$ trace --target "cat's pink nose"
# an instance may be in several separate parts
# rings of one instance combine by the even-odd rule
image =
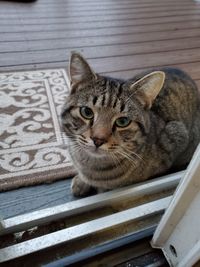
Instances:
[[[92,139],[96,147],[99,147],[105,143],[106,143],[106,140],[105,139],[95,138],[97,137],[92,137]]]

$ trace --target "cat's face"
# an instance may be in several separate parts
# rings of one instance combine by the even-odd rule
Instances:
[[[127,97],[130,95],[128,88],[123,88],[123,84],[117,81],[99,77],[96,81],[92,81],[84,85],[80,84],[74,93],[69,96],[68,101],[62,115],[64,127],[67,135],[78,145],[90,153],[93,153],[97,155],[104,153],[115,152],[123,150],[137,150],[138,146],[141,145],[144,140],[149,127],[148,121],[148,113],[144,112],[139,104],[140,103],[135,103]]]
[[[64,130],[74,146],[74,153],[79,153],[80,149],[93,157],[108,156],[112,157],[113,153],[129,158],[132,153],[137,153],[145,141],[149,131],[149,110],[154,96],[149,97],[145,95],[139,90],[142,84],[144,89],[148,81],[149,84],[149,77],[144,81],[134,83],[130,81],[127,82],[99,76],[93,73],[86,61],[79,54],[73,54],[70,66],[70,72],[72,85],[71,92],[67,100],[62,113],[62,119]]]

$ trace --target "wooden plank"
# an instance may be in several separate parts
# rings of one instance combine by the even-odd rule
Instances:
[[[0,33],[17,33],[26,32],[31,33],[29,32],[60,31],[67,31],[71,32],[75,30],[77,31],[77,26],[79,31],[84,30],[115,28],[124,27],[139,26],[154,25],[159,24],[159,25],[176,23],[185,22],[191,23],[195,23],[200,21],[200,11],[199,14],[191,15],[187,15],[162,17],[144,18],[145,19],[140,18],[136,20],[134,19],[127,19],[122,20],[118,19],[94,21],[86,21],[80,22],[75,19],[75,21],[70,20],[70,23],[68,23],[69,18],[67,19],[61,19],[62,23],[48,23],[48,20],[45,20],[45,24],[25,24],[20,21],[16,24],[9,25],[1,25],[0,29]]]
[[[155,10],[153,9],[169,9],[178,8],[179,6],[179,11],[183,7],[195,7],[196,3],[187,1],[183,2],[181,6],[178,2],[173,2],[173,8],[171,4],[170,6],[171,1],[166,2],[168,3],[162,2],[155,2],[149,3],[151,2],[145,3],[146,2],[137,3],[134,1],[129,2],[131,1],[115,2],[114,6],[113,3],[108,1],[109,2],[102,2],[102,5],[98,5],[97,3],[93,2],[89,4],[85,4],[81,2],[79,3],[69,2],[66,1],[61,4],[54,3],[50,4],[42,4],[42,2],[38,2],[33,6],[29,7],[29,9],[35,10],[37,9],[42,10],[47,9],[52,10],[56,8],[56,12],[57,10],[59,5],[62,5],[62,10],[66,8],[75,9],[77,9],[81,11],[88,11],[93,10],[97,11],[112,8],[112,10],[125,9],[128,7],[140,10],[145,10],[149,9],[153,11]],[[17,5],[12,4],[11,6],[1,4],[2,9],[6,8],[9,11],[16,13],[16,9],[19,10],[23,11],[27,9],[27,5],[21,5],[17,4]]]
[[[160,66],[169,65],[173,63],[179,64],[187,62],[195,62],[200,61],[200,48],[194,48],[192,49],[182,49],[170,51],[166,51],[154,53],[149,53],[130,55],[132,54],[121,56],[119,55],[107,57],[93,58],[89,61],[97,72],[102,72],[100,71],[109,72],[113,70],[118,71],[122,69],[129,69],[146,68],[156,66]],[[48,51],[39,51],[35,52],[19,53],[7,54],[5,53],[1,55],[1,66],[7,66],[29,64],[39,63],[50,62],[48,63],[56,62],[60,62],[64,59],[68,59],[69,55],[67,55],[65,49],[63,50],[55,51],[53,54]]]
[[[86,10],[91,9],[97,9],[95,10],[102,9],[103,6],[107,8],[111,7],[115,9],[117,7],[132,6],[136,8],[157,7],[169,7],[172,3],[174,7],[179,6],[180,8],[180,5],[178,1],[175,2],[170,0],[166,2],[150,1],[143,1],[137,2],[139,1],[124,0],[123,2],[121,1],[115,1],[115,5],[113,7],[113,3],[108,1],[101,1],[101,5],[99,5],[99,2],[91,1],[93,2],[87,2],[81,1],[77,2],[73,1],[74,2],[67,1],[59,2],[59,3],[54,1],[45,3],[44,1],[40,1],[36,2],[29,7],[30,8],[34,9],[39,8],[39,9],[46,8],[57,8],[59,4],[63,7],[74,8],[72,7],[77,8],[82,10]],[[16,11],[16,8],[23,10],[23,9],[27,9],[27,5],[22,4],[24,3],[16,2],[11,2],[13,3],[7,2],[8,3],[2,2],[1,5],[2,8],[6,8],[8,10]],[[181,7],[184,6],[196,6],[196,3],[189,1],[186,0],[181,2]]]
[[[148,13],[153,14],[157,13],[163,16],[168,16],[170,11],[173,15],[175,10],[176,11],[181,14],[181,13],[185,13],[185,11],[193,12],[197,11],[199,11],[195,9],[195,5],[191,5],[184,6],[184,5],[180,7],[180,5],[166,6],[161,6],[157,5],[152,7],[153,6],[141,6],[123,5],[118,7],[114,6],[111,6],[110,8],[102,6],[99,8],[94,7],[92,10],[91,7],[82,9],[83,8],[77,7],[70,7],[70,13],[68,13],[69,7],[68,5],[64,6],[65,5],[62,5],[62,9],[59,10],[59,12],[55,12],[55,7],[50,7],[49,9],[46,5],[44,9],[37,7],[39,8],[34,8],[34,15],[45,15],[49,12],[49,15],[57,15],[61,16],[66,15],[66,11],[69,17],[75,17],[73,16],[79,17],[79,15],[83,16],[88,15],[102,15],[103,13],[108,14],[116,14],[114,13],[121,14],[129,14],[132,12],[133,15],[142,15],[140,16],[148,15]],[[21,16],[26,9],[24,10],[20,8],[16,14],[16,9],[11,10],[7,9],[7,15],[14,17],[18,15]],[[2,8],[0,11],[1,16],[5,16],[4,11]]]
[[[30,18],[26,18],[25,16],[14,18],[9,18],[9,20],[6,18],[1,18],[0,20],[2,24],[2,25],[6,25],[6,21],[8,21],[8,25],[15,25],[15,21],[16,23],[22,26],[27,25],[30,20],[30,24],[57,24],[66,23],[70,25],[75,23],[79,23],[77,25],[77,30],[80,22],[85,22],[85,23],[89,21],[96,22],[110,22],[115,21],[116,23],[121,21],[120,26],[123,22],[123,20],[130,20],[137,24],[141,24],[156,23],[158,19],[163,18],[164,22],[170,21],[169,20],[169,18],[173,18],[180,17],[180,21],[183,16],[186,19],[190,20],[199,19],[198,14],[199,16],[199,12],[198,10],[195,14],[194,12],[180,11],[179,14],[169,12],[168,11],[166,16],[161,16],[159,12],[157,12],[154,14],[146,14],[142,16],[141,14],[134,14],[130,13],[124,14],[118,14],[106,15],[102,16],[98,15],[85,16],[73,17],[65,16],[67,15],[56,17],[57,16],[49,17],[51,16],[46,17],[42,16]]]
[[[173,51],[185,49],[185,50],[195,48],[200,48],[200,36],[197,38],[187,38],[177,39],[165,41],[156,41],[140,43],[132,43],[117,45],[83,47],[81,50],[85,57],[89,59],[100,57],[102,58],[107,57],[119,56],[132,55],[132,56],[140,54],[147,54],[161,52]],[[36,60],[38,62],[42,61],[46,58],[48,58],[50,54],[54,55],[56,60],[61,60],[65,57],[70,55],[72,48],[57,48],[53,47],[53,49],[49,49],[48,50],[46,46],[42,46],[40,50],[30,51],[30,46],[29,48],[27,44],[26,52],[17,53],[13,52],[1,53],[1,62],[3,65],[16,64],[13,62],[20,62],[20,59],[23,58],[23,63],[27,63],[32,62]],[[73,47],[73,50],[80,50],[79,48]],[[54,57],[51,57],[52,62]],[[51,44],[49,41],[49,47]]]
[[[112,27],[104,29],[100,28],[101,29],[89,29],[72,31],[68,30],[36,32],[32,32],[10,33],[3,33],[3,39],[0,40],[0,42],[11,41],[20,41],[24,40],[28,41],[35,40],[41,40],[50,39],[65,38],[67,37],[68,39],[75,38],[77,39],[77,43],[81,43],[79,41],[81,37],[87,38],[92,37],[98,38],[99,37],[105,39],[109,36],[121,35],[121,39],[125,35],[130,34],[128,35],[145,33],[145,35],[149,35],[153,33],[153,32],[157,32],[158,35],[163,34],[166,36],[167,33],[169,38],[172,32],[176,32],[176,28],[183,29],[185,32],[190,30],[191,31],[194,29],[199,29],[199,21],[198,20],[194,21],[191,21],[186,24],[182,22],[178,22],[162,24],[160,25],[158,24],[138,26],[132,27],[134,26],[118,27]]]
[[[103,70],[104,72],[108,72],[112,69],[113,70],[121,70],[121,69],[123,65],[123,69],[139,68],[143,67],[144,68],[156,66],[161,66],[173,64],[179,64],[187,62],[195,62],[200,61],[200,48],[195,48],[197,49],[179,50],[167,52],[161,52],[150,54],[139,55],[129,56],[131,55],[123,56],[119,57],[121,56],[103,58],[91,59],[90,61],[94,69],[98,72],[102,71]]]
[[[108,57],[118,55],[129,55],[149,53],[155,52],[170,51],[179,49],[183,49],[196,48],[200,47],[200,33],[199,37],[195,37],[191,39],[190,37],[173,39],[165,40],[156,40],[144,42],[128,42],[124,44],[120,44],[102,45],[88,46],[78,47],[74,46],[68,47],[68,43],[67,40],[53,40],[50,42],[46,40],[41,41],[29,42],[15,42],[11,43],[9,42],[5,42],[0,43],[0,54],[6,53],[2,55],[2,59],[5,56],[9,62],[9,58],[13,58],[14,53],[19,52],[24,52],[18,54],[23,56],[25,51],[29,53],[39,51],[48,51],[53,54],[56,50],[60,52],[64,49],[65,54],[68,55],[70,54],[71,50],[76,51],[80,50],[87,58],[95,58],[98,54],[98,57]],[[19,57],[16,55],[17,59]]]
[[[46,25],[44,24],[50,25],[65,24],[73,26],[76,22],[77,29],[81,26],[87,27],[89,26],[94,27],[92,26],[94,25],[89,22],[94,22],[96,27],[98,27],[100,23],[104,23],[101,25],[105,26],[109,25],[110,26],[121,26],[122,24],[125,26],[131,24],[129,23],[134,23],[134,25],[138,25],[142,24],[144,25],[149,23],[154,24],[159,21],[161,23],[169,22],[169,18],[173,19],[175,23],[175,21],[182,21],[187,18],[189,20],[199,19],[199,18],[198,14],[190,15],[188,14],[176,16],[175,15],[162,17],[164,21],[161,21],[161,17],[159,15],[152,17],[139,17],[135,19],[132,14],[121,14],[123,15],[113,16],[115,15],[105,17],[91,16],[86,18],[84,17],[68,17],[66,16],[57,18],[53,17],[41,18],[43,17],[37,18],[20,18],[12,20],[12,19],[6,20],[8,19],[0,19],[0,21],[3,28],[3,26],[26,25]]]
[[[163,2],[153,1],[139,1],[141,2],[135,1],[126,0],[122,2],[120,1],[115,1],[115,5],[113,7],[113,3],[108,1],[101,1],[101,5],[99,5],[99,2],[95,1],[86,2],[84,1],[74,2],[76,1],[70,1],[56,2],[54,1],[50,2],[38,1],[34,3],[29,3],[28,8],[33,10],[37,9],[46,8],[54,8],[58,9],[58,6],[62,5],[62,7],[68,6],[66,7],[71,8],[73,8],[71,7],[78,8],[93,8],[97,9],[100,7],[104,6],[108,8],[110,7],[114,8],[117,6],[123,6],[130,5],[135,7],[136,8],[154,7],[161,6],[170,6],[170,4],[173,4],[173,6],[179,5],[180,7],[179,1],[174,2],[169,0],[167,3]],[[1,4],[1,8],[2,8],[13,11],[20,10],[26,10],[28,5],[20,2],[4,2],[4,0]],[[187,1],[181,1],[181,6],[186,5],[194,6],[197,4],[196,3],[189,1],[185,0]]]
[[[86,37],[74,38],[69,38],[61,36],[56,36],[59,38],[47,39],[30,40],[30,35],[28,41],[23,34],[21,40],[17,41],[15,39],[13,44],[12,41],[0,40],[0,48],[10,47],[11,51],[15,51],[15,46],[17,50],[18,49],[25,44],[25,45],[29,47],[29,50],[35,50],[55,48],[70,48],[74,50],[74,48],[78,48],[99,46],[115,44],[116,45],[124,44],[128,44],[133,45],[132,44],[145,42],[152,41],[156,41],[163,40],[168,41],[183,38],[200,37],[199,28],[189,30],[181,29],[177,31],[172,30],[172,31],[155,32],[145,33],[139,33],[129,34],[131,33],[123,34],[118,34],[104,37],[100,36],[89,37],[85,38]],[[4,50],[0,50],[0,51],[4,52]],[[48,41],[51,40],[51,42]]]
[[[181,69],[188,73],[195,81],[199,86],[200,89],[200,74],[199,76],[200,70],[200,65],[198,61],[197,62],[191,63],[176,64],[172,63],[169,65],[166,66],[171,67],[176,67]],[[154,66],[147,68],[143,68],[133,69],[127,70],[123,69],[119,71],[105,72],[101,72],[102,75],[107,75],[113,77],[125,79],[129,79],[135,75],[136,75],[143,71],[143,70],[147,70],[153,68],[158,68],[158,70],[160,66],[158,66],[154,65]]]
[[[197,25],[192,23],[194,23],[200,20],[199,14],[190,16],[192,15],[188,15],[162,17],[158,17],[154,16],[153,18],[142,18],[134,19],[132,15],[128,16],[121,16],[121,18],[111,17],[106,18],[90,17],[87,19],[83,17],[78,18],[70,18],[66,17],[62,18],[56,18],[58,19],[53,18],[41,19],[43,18],[35,19],[22,19],[14,20],[14,23],[11,19],[7,24],[5,19],[3,22],[2,20],[0,30],[5,33],[8,32],[37,31],[41,31],[41,25],[43,26],[42,31],[48,31],[67,30],[67,29],[71,31],[76,30],[97,29],[108,28],[112,28],[138,26],[144,27],[150,25],[156,26],[159,22],[163,27],[163,24],[167,24],[171,25],[172,23],[176,23],[173,29],[177,27],[178,29],[183,28],[183,22],[187,21],[190,25],[190,27]],[[158,27],[153,29],[160,30]]]
[[[98,0],[93,0],[95,1],[89,0],[75,0],[72,2],[77,3],[82,3],[86,4],[87,3],[89,4],[95,2],[95,3],[99,3]],[[155,3],[156,1],[156,3],[159,1],[155,0],[149,0],[151,1],[146,0],[142,0],[142,4],[143,3]],[[53,0],[42,0],[44,4],[45,3],[55,3],[55,1]],[[60,4],[66,1],[64,0],[58,0],[56,1]],[[137,0],[134,0],[135,3],[141,3],[141,1]],[[120,2],[120,0],[115,0],[115,3]],[[181,0],[177,0],[177,2],[181,2],[182,4],[182,1]],[[183,0],[183,2],[189,1],[187,0]],[[103,3],[107,1],[105,0],[102,1]],[[171,2],[171,0],[168,1]]]
[[[168,12],[177,10],[178,11],[195,11],[195,9],[196,5],[190,3],[186,3],[180,6],[180,5],[175,3],[173,6],[168,4],[162,5],[157,4],[155,5],[135,5],[133,1],[132,3],[128,4],[129,5],[122,3],[123,4],[118,4],[107,6],[109,5],[96,5],[92,7],[91,5],[87,6],[78,6],[62,5],[62,12],[66,12],[69,8],[73,10],[77,9],[78,15],[79,13],[81,14],[93,12],[102,12],[107,11],[111,8],[113,12],[116,11],[127,10],[132,11],[132,14],[142,14],[160,12],[164,12],[168,11]],[[41,14],[44,13],[48,12],[53,13],[55,14],[55,10],[56,6],[48,6],[44,5],[42,6],[38,6],[36,10],[36,8],[33,9],[37,11],[37,15],[39,10]],[[16,14],[16,8],[12,8],[14,9],[7,9],[7,13],[13,15],[11,14]],[[20,8],[19,10],[21,13],[27,9]],[[3,9],[1,9],[0,12],[3,16]]]
[[[70,187],[71,181],[69,178],[68,180],[56,182],[51,184],[47,184],[35,186],[28,187],[14,190],[7,192],[2,192],[0,195],[0,214],[4,219],[15,216],[33,211],[51,207],[56,205],[60,205],[75,199],[71,193]]]
[[[0,13],[0,19],[6,18],[11,19],[15,19],[20,17],[23,18],[46,18],[53,17],[60,18],[65,17],[72,18],[74,17],[78,19],[79,17],[83,17],[88,18],[88,16],[93,17],[101,17],[105,18],[111,16],[119,16],[128,15],[126,14],[132,15],[135,19],[145,17],[154,17],[156,13],[161,17],[171,16],[182,15],[192,15],[199,14],[199,10],[198,9],[184,10],[170,11],[170,15],[169,16],[169,11],[163,11],[152,13],[145,12],[143,13],[131,13],[130,9],[117,11],[110,9],[112,10],[107,10],[100,12],[95,11],[88,15],[88,12],[84,12],[80,13],[75,10],[74,12],[70,10],[70,15],[66,15],[66,11],[62,11],[62,10],[58,13],[53,12],[52,14],[48,12],[48,10],[43,11],[45,12],[34,12],[34,15],[30,14],[27,14],[27,12],[22,13],[16,12],[18,13],[9,13],[5,15],[5,13]]]

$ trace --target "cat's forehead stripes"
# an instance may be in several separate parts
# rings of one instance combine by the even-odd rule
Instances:
[[[125,103],[122,96],[123,89],[123,85],[120,82],[109,79],[106,79],[103,84],[102,82],[102,87],[95,89],[97,88],[94,88],[93,95],[90,96],[90,100],[94,106],[99,107],[97,108],[105,107],[109,107],[121,112],[123,111],[125,107]]]
[[[98,97],[97,96],[93,96],[92,102],[94,106],[96,104]]]
[[[112,108],[119,112],[120,112],[124,111],[125,107],[125,101],[122,99],[118,98],[116,94],[108,93],[108,92],[98,96],[91,96],[90,101],[92,104],[93,105],[98,108],[107,107]]]
[[[106,94],[102,93],[104,94],[101,94],[97,96],[95,95],[96,96],[92,96],[92,102],[94,106],[99,107],[106,106],[105,103],[107,97]]]
[[[103,94],[102,97],[101,105],[104,106],[105,104],[107,94]]]

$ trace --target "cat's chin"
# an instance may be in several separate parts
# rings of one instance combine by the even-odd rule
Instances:
[[[106,150],[99,148],[93,147],[95,146],[92,146],[88,147],[86,151],[90,156],[95,157],[104,157],[108,155],[108,152]]]

